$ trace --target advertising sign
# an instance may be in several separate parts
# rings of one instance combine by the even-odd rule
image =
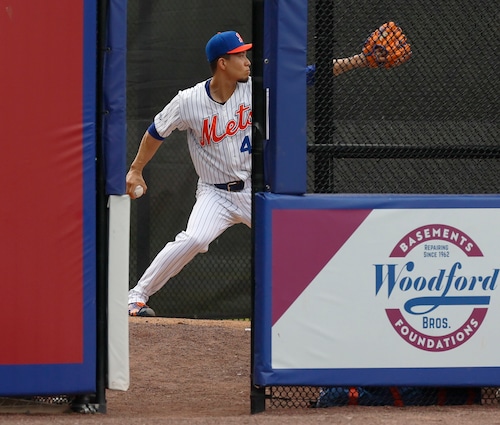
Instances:
[[[264,228],[271,231],[260,240],[269,246],[261,260],[257,295],[269,298],[259,310],[264,319],[256,331],[263,347],[258,356],[264,379],[299,385],[488,385],[499,381],[500,345],[497,329],[500,318],[500,225],[500,198],[467,196],[320,196],[290,197],[265,194],[256,204],[262,207]],[[270,260],[270,268],[263,265]]]

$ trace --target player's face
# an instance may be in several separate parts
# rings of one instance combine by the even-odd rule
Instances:
[[[250,75],[250,67],[251,63],[247,56],[247,52],[242,52],[238,53],[229,55],[226,63],[226,68],[228,75],[234,79],[239,82],[247,82]]]

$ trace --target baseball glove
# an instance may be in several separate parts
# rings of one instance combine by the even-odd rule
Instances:
[[[406,36],[398,25],[393,22],[387,22],[371,33],[364,43],[362,51],[366,58],[367,62],[370,67],[382,67],[388,69],[395,67],[409,60],[412,54],[411,47],[407,40]]]

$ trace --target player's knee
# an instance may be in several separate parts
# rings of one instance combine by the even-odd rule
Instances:
[[[194,238],[192,242],[192,246],[195,248],[198,253],[204,253],[208,251],[209,247],[209,242],[204,239],[198,238]]]
[[[210,241],[209,241],[205,238],[204,238],[199,235],[186,235],[191,250],[196,252],[197,253],[204,253],[208,251]]]

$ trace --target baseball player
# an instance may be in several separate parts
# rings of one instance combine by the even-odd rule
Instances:
[[[250,62],[246,52],[252,48],[252,44],[246,44],[236,31],[216,33],[208,42],[205,50],[212,72],[211,78],[177,94],[155,118],[143,137],[137,154],[126,177],[127,192],[133,199],[135,187],[141,186],[146,193],[147,187],[141,172],[168,136],[176,129],[186,130],[189,150],[194,167],[199,177],[196,194],[196,201],[188,221],[186,230],[181,232],[159,252],[137,284],[129,293],[129,314],[133,316],[155,316],[154,311],[146,305],[149,297],[157,291],[199,253],[207,251],[210,243],[233,224],[241,223],[251,226],[251,177],[252,85],[250,75]]]
[[[198,177],[196,200],[185,230],[181,232],[159,252],[138,282],[129,292],[128,305],[130,316],[154,316],[155,312],[147,305],[150,296],[162,288],[168,280],[180,272],[196,255],[207,251],[211,242],[231,226],[241,223],[251,227],[251,178],[252,84],[250,74],[250,63],[246,52],[252,48],[252,44],[246,44],[236,31],[226,31],[214,35],[208,42],[205,49],[212,73],[212,77],[178,93],[156,116],[142,138],[137,154],[131,165],[126,177],[126,190],[133,200],[148,190],[142,172],[167,137],[176,129],[186,131],[190,155]],[[339,75],[343,71],[368,66],[363,54],[333,62],[333,75]],[[135,191],[140,186],[142,191]]]

